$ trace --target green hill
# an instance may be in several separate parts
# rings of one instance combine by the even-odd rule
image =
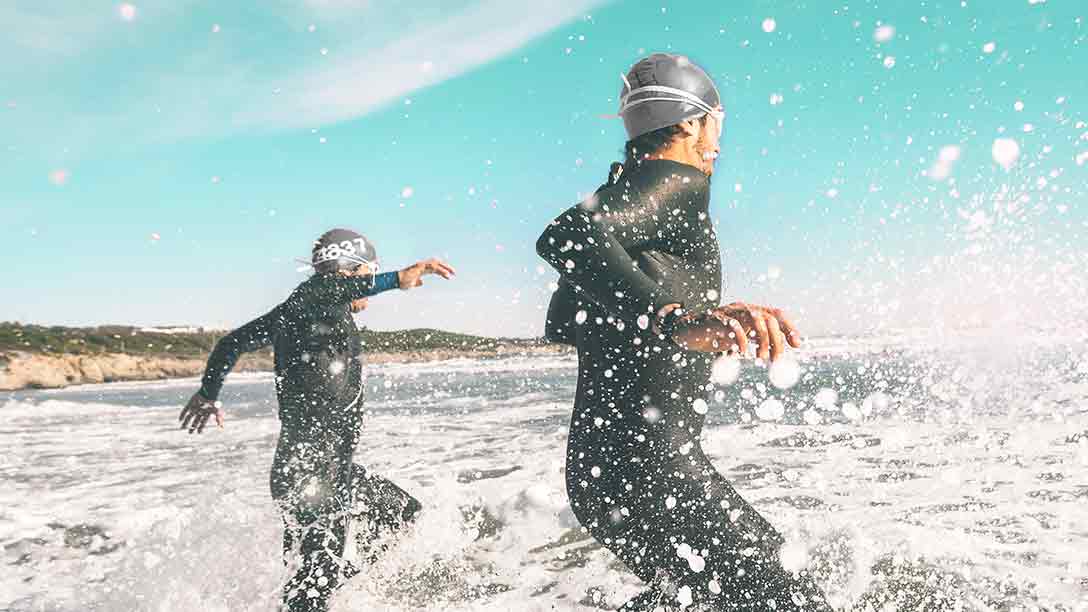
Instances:
[[[16,322],[2,322],[0,326],[0,351],[17,351],[33,353],[83,355],[109,353],[155,356],[194,357],[206,355],[225,332],[208,330],[171,332],[116,325],[80,328],[57,326],[24,325]],[[430,329],[417,329],[394,331],[378,331],[363,329],[361,334],[370,351],[395,353],[433,350],[488,351],[501,347],[528,347],[541,345],[542,340],[532,339],[490,338]]]

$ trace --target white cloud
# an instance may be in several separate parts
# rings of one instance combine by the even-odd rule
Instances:
[[[0,51],[6,56],[53,63],[68,60],[79,59],[81,53],[100,45],[107,44],[117,32],[116,28],[124,26],[122,12],[125,6],[137,8],[125,3],[43,2],[16,1],[0,3],[0,23],[4,24],[4,37],[0,37]],[[182,17],[193,0],[149,0],[139,5],[139,20],[147,26]],[[8,74],[10,68],[16,67],[14,62],[8,66],[0,66],[0,74]]]
[[[9,58],[14,49],[39,55],[69,55],[78,51],[83,42],[96,38],[106,22],[105,18],[94,16],[72,19],[66,18],[60,10],[48,7],[31,7],[14,4],[0,4],[0,23],[5,24],[4,42],[0,43],[0,48]]]
[[[333,56],[332,62],[315,69],[307,67],[292,74],[275,85],[281,93],[277,103],[265,108],[258,106],[242,110],[237,119],[244,125],[271,125],[279,127],[302,127],[333,122],[360,116],[380,105],[416,90],[458,75],[516,49],[532,39],[582,14],[601,0],[572,0],[543,3],[513,3],[501,0],[480,3],[439,23],[429,25],[376,49],[357,48]]]
[[[136,3],[140,17],[128,23],[118,18],[115,4],[94,8],[75,3],[67,10],[44,10],[24,1],[0,8],[4,23],[15,23],[17,35],[0,43],[0,53],[28,60],[0,69],[0,76],[14,85],[5,96],[18,107],[17,130],[8,137],[22,150],[66,151],[76,155],[108,146],[125,148],[204,137],[217,138],[241,132],[314,127],[359,117],[384,104],[502,57],[537,37],[577,17],[606,0],[562,0],[527,4],[498,0],[420,3],[407,12],[396,3],[365,0],[308,0],[301,4],[268,3],[248,13],[182,1],[147,0]],[[211,23],[221,24],[221,31],[211,35]]]

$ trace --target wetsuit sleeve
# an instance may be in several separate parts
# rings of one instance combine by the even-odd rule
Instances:
[[[640,270],[628,251],[658,236],[657,208],[649,208],[612,214],[607,211],[590,211],[589,204],[583,203],[569,209],[554,220],[542,234],[536,244],[537,253],[561,274],[562,278],[613,315],[630,323],[636,323],[641,315],[653,316],[665,305],[683,302]]]
[[[347,303],[357,299],[373,296],[399,287],[399,276],[396,270],[375,275],[346,277],[334,274],[325,275],[321,278],[314,296],[318,300],[327,304],[337,304]]]
[[[321,301],[333,304],[344,304],[363,297],[367,297],[395,289],[400,285],[399,278],[396,272],[383,272],[379,274],[372,274],[366,277],[343,277],[338,274],[331,274],[323,278],[318,296]]]
[[[252,352],[268,346],[272,344],[281,319],[280,306],[272,311],[242,326],[220,339],[209,357],[203,378],[200,394],[208,400],[216,400],[226,378],[242,354]]]
[[[574,289],[561,277],[557,289],[552,295],[548,308],[545,329],[545,339],[551,342],[572,345],[576,345],[576,335],[574,329],[574,321],[578,307],[578,299]]]
[[[390,290],[399,288],[399,275],[397,271],[392,271],[379,274],[375,276],[372,295],[373,295]]]

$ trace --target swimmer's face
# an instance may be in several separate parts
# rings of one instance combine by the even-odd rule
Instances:
[[[703,119],[697,123],[700,129],[696,137],[695,150],[699,158],[699,169],[709,176],[713,174],[715,164],[720,152],[720,140],[723,128],[724,116],[719,107],[717,112],[705,115]]]
[[[378,267],[377,264],[360,264],[350,269],[342,269],[337,271],[336,273],[342,276],[351,277],[362,277],[377,274]]]
[[[366,265],[361,265],[352,270],[341,270],[338,273],[344,276],[355,277],[359,277],[371,275],[376,273],[376,266]],[[364,310],[368,307],[368,298],[361,298],[350,302],[350,308],[352,313],[358,313]]]

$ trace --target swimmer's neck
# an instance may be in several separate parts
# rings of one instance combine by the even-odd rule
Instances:
[[[683,138],[666,145],[654,153],[646,156],[644,160],[667,160],[691,166],[707,174],[709,174],[704,167],[706,164],[701,153],[696,150],[694,143],[691,139]]]

